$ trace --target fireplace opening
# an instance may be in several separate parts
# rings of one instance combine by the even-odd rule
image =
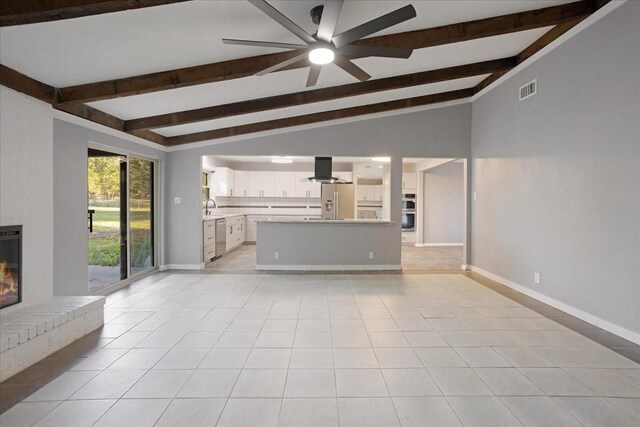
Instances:
[[[22,297],[22,226],[0,226],[0,309],[22,302]]]

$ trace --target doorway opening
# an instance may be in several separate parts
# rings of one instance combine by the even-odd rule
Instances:
[[[154,235],[155,211],[154,207],[155,195],[155,165],[153,161],[91,148],[88,152],[88,260],[89,293],[95,293],[103,291],[107,288],[154,268],[156,264],[155,260]]]
[[[465,264],[466,224],[466,163],[465,159],[413,158],[403,160],[403,212],[402,267],[404,271],[458,271]],[[405,222],[411,226],[405,226]]]

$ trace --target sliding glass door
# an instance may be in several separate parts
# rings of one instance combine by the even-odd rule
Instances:
[[[88,161],[88,243],[89,292],[94,293],[155,267],[154,232],[154,224],[155,162],[143,159],[89,148]]]
[[[88,252],[89,274],[89,289],[91,293],[128,278],[127,257],[127,193],[126,189],[127,161],[125,156],[94,149],[90,149],[88,156],[88,220],[89,224]]]
[[[136,158],[129,158],[129,196],[130,240],[130,264],[131,276],[154,267],[154,167],[154,163],[150,161]]]

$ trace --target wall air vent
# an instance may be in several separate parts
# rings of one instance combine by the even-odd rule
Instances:
[[[536,94],[537,92],[537,79],[536,79],[532,81],[521,87],[520,86],[519,93],[519,101],[521,101]]]

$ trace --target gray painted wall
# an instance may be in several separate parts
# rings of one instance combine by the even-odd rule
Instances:
[[[400,255],[401,157],[445,157],[468,158],[470,153],[471,107],[468,103],[442,108],[425,110],[408,114],[364,120],[303,130],[293,131],[286,133],[170,152],[167,159],[166,178],[167,187],[165,235],[168,243],[165,252],[167,264],[190,266],[199,265],[202,261],[200,195],[199,172],[202,155],[264,155],[323,156],[391,156],[391,219],[397,223],[391,228],[389,242],[398,241],[394,249]],[[181,197],[181,204],[174,204],[174,197]]]
[[[479,195],[472,207],[472,261],[474,265],[635,333],[640,333],[640,193],[640,81],[638,74],[640,67],[640,2],[631,1],[624,4],[473,103],[472,146],[473,191]],[[538,94],[522,102],[518,102],[518,88],[538,77]],[[541,272],[541,285],[533,284],[534,271]]]
[[[424,175],[422,199],[423,217],[423,243],[463,243],[464,213],[464,165],[460,162],[451,162],[425,171]]]
[[[54,295],[86,295],[88,291],[88,256],[87,252],[88,238],[86,225],[87,207],[87,154],[89,144],[101,144],[106,151],[110,149],[122,153],[133,153],[160,161],[160,177],[166,153],[138,144],[54,118],[53,123],[53,188],[54,204],[53,227],[54,249],[53,254],[54,266],[53,270]],[[163,249],[163,236],[161,231],[156,247],[162,261]],[[157,226],[162,231],[163,218],[161,211]],[[162,206],[162,190],[158,206]],[[161,177],[160,186],[161,190],[163,186]]]

